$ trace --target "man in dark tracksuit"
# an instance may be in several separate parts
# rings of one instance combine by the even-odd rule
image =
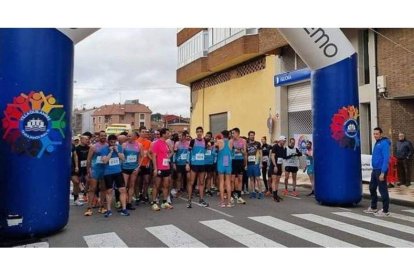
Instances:
[[[398,161],[397,162],[398,177],[400,181],[400,185],[406,185],[407,187],[411,185],[410,174],[411,174],[410,165],[410,160],[413,154],[413,147],[411,142],[405,139],[405,134],[400,132],[399,135],[399,139],[396,144],[394,151],[396,155]]]
[[[388,169],[388,164],[390,157],[390,147],[391,141],[387,138],[382,136],[383,130],[378,127],[374,129],[374,137],[376,141],[373,151],[372,158],[372,166],[373,168],[371,176],[371,180],[369,188],[371,197],[371,204],[369,208],[363,211],[366,213],[372,213],[376,216],[384,217],[390,215],[389,210],[389,197],[387,185],[386,181],[386,177]],[[381,197],[382,197],[383,209],[379,210],[377,208],[378,197],[377,194],[377,189],[378,187]]]

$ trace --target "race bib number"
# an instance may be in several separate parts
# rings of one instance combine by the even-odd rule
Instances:
[[[292,165],[296,165],[296,160],[293,158],[291,158],[287,160],[287,164]]]
[[[206,150],[205,155],[211,155],[211,150]]]
[[[169,166],[169,164],[170,160],[168,158],[164,158],[162,162],[162,165],[165,166]]]
[[[198,161],[203,161],[204,159],[204,154],[202,153],[197,153],[195,156],[195,160]]]
[[[277,164],[283,164],[283,158],[277,158]]]
[[[306,165],[309,166],[311,165],[311,161],[310,160],[306,160]]]
[[[225,155],[227,156],[223,156],[223,165],[224,167],[228,167],[229,165],[229,156]]]
[[[180,159],[183,160],[187,160],[187,154],[184,153],[180,155]]]
[[[113,166],[121,164],[120,163],[120,161],[118,157],[113,157],[115,158],[110,158],[109,161],[109,166]]]
[[[96,164],[102,164],[103,163],[102,160],[102,156],[97,156],[96,160]]]
[[[263,162],[268,162],[269,161],[269,157],[267,156],[263,156]]]
[[[244,156],[241,154],[243,153],[235,153],[235,156],[240,157]]]
[[[127,158],[126,162],[128,163],[132,163],[137,162],[137,156],[135,155],[128,155]]]
[[[256,162],[256,156],[248,156],[248,162]]]
[[[87,160],[82,160],[80,163],[80,164],[82,168],[87,166]]]

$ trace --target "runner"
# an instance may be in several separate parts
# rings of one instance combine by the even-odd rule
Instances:
[[[104,171],[105,167],[102,161],[104,154],[102,151],[104,147],[108,146],[106,139],[107,136],[104,130],[99,133],[99,141],[90,147],[88,154],[87,161],[87,168],[89,181],[88,182],[88,206],[87,211],[83,214],[86,216],[90,216],[93,214],[92,210],[94,198],[97,187],[98,181],[102,180],[104,176]],[[104,213],[108,210],[103,206],[104,202],[101,199],[99,213]]]
[[[282,167],[283,161],[285,157],[285,151],[284,146],[286,141],[286,137],[284,136],[280,136],[278,141],[277,142],[272,148],[271,153],[271,157],[269,171],[271,174],[272,187],[273,195],[273,199],[277,202],[281,202],[279,201],[283,199],[282,198],[278,196],[278,187],[280,182],[280,178],[282,174]]]
[[[132,204],[132,199],[134,195],[135,189],[135,184],[138,174],[140,165],[142,161],[142,145],[137,142],[137,133],[131,131],[127,135],[128,141],[122,144],[122,149],[126,160],[122,164],[122,172],[123,176],[127,189],[127,199],[126,210],[135,210]]]
[[[218,152],[217,157],[217,170],[219,178],[219,182],[220,202],[219,207],[231,207],[235,206],[231,202],[231,182],[232,164],[231,160],[233,144],[232,145],[232,140],[229,140],[229,131],[223,130],[221,133],[224,139],[218,139],[216,146]],[[225,201],[225,190],[227,194],[226,200],[227,198],[227,204]]]
[[[256,192],[258,199],[263,199],[264,197],[261,187],[260,174],[260,168],[262,159],[262,155],[261,144],[255,140],[255,131],[248,131],[248,139],[246,147],[247,149],[247,175],[249,179],[250,185],[250,189],[249,198],[256,198]]]
[[[181,139],[175,143],[174,148],[174,161],[173,166],[177,173],[177,184],[176,188],[177,194],[174,196],[178,197],[182,191],[183,187],[185,187],[190,180],[190,176],[189,167],[186,167],[187,164],[189,164],[189,149],[190,141],[187,140],[188,132],[184,130],[181,135]]]
[[[136,204],[138,205],[140,201],[145,203],[149,202],[149,198],[151,193],[148,193],[148,188],[150,183],[151,173],[151,159],[150,152],[151,142],[149,139],[150,132],[144,127],[140,127],[140,136],[136,141],[142,145],[142,159],[140,165],[138,176],[138,183],[137,188],[135,193],[136,197]]]
[[[288,195],[289,191],[288,190],[288,182],[290,173],[292,173],[292,179],[293,189],[291,193],[292,196],[298,196],[298,192],[296,190],[297,174],[299,166],[299,158],[297,157],[302,156],[302,154],[297,147],[296,149],[295,146],[295,140],[294,138],[290,138],[288,147],[285,148],[285,180],[284,185],[285,183],[285,189],[283,193],[284,195]]]
[[[79,167],[78,156],[76,150],[77,146],[74,145],[76,144],[72,144],[71,157],[71,182],[72,180],[73,189],[72,194],[74,198],[74,205],[78,206],[82,206],[84,204],[83,203],[79,201],[80,186],[79,175]]]
[[[130,216],[126,208],[126,203],[127,197],[124,179],[122,175],[121,161],[125,161],[125,157],[122,151],[122,146],[117,144],[117,137],[114,135],[109,135],[108,140],[108,145],[103,148],[101,152],[105,155],[102,158],[103,162],[105,165],[104,174],[104,178],[106,189],[106,194],[107,210],[105,213],[105,217],[108,217],[112,215],[111,207],[112,201],[113,188],[117,188],[120,193],[120,200],[122,208],[120,212],[121,216]]]
[[[186,208],[192,208],[192,203],[191,205],[193,187],[196,177],[199,191],[199,202],[200,206],[204,207],[208,207],[209,205],[204,199],[204,188],[205,166],[205,156],[206,148],[212,144],[206,142],[203,138],[203,128],[199,126],[196,129],[196,138],[190,141],[189,151],[191,168],[190,176],[190,180],[187,184],[188,200]],[[189,166],[187,163],[187,168]]]
[[[217,152],[216,151],[216,147],[214,146],[214,142],[212,139],[212,132],[207,132],[205,136],[205,139],[208,145],[205,154],[205,165],[206,177],[205,181],[206,189],[206,194],[210,196],[214,196],[211,190],[214,185],[214,178],[217,166],[215,165],[215,161]]]
[[[266,192],[266,196],[270,195],[271,193],[271,187],[269,187],[267,178],[267,174],[269,163],[269,156],[271,148],[270,145],[267,144],[267,140],[266,136],[263,136],[261,140],[262,146],[261,144],[262,152],[262,169],[261,171],[264,185],[265,185]]]
[[[76,153],[78,160],[78,165],[79,171],[76,177],[75,181],[79,182],[78,183],[78,187],[83,187],[83,190],[85,190],[88,179],[87,172],[87,158],[90,146],[89,145],[89,137],[85,135],[85,132],[80,138],[80,145],[76,147]],[[76,200],[75,198],[75,204],[79,206],[81,206],[85,203],[79,201],[78,197]],[[76,201],[77,199],[78,203]]]
[[[235,200],[236,199],[238,204],[246,204],[246,202],[241,198],[242,183],[243,167],[244,169],[247,165],[246,141],[240,137],[240,132],[239,128],[234,128],[232,131],[233,158],[232,163],[232,181],[234,188],[233,196]]]
[[[159,131],[160,137],[157,141],[152,143],[150,151],[151,152],[153,167],[153,175],[155,179],[154,184],[152,191],[152,200],[151,204],[154,211],[159,211],[160,209],[156,202],[156,200],[161,183],[162,185],[162,192],[163,198],[161,208],[166,209],[171,209],[174,207],[166,201],[169,195],[170,175],[171,175],[170,166],[170,159],[172,155],[172,152],[166,142],[170,135],[169,129],[164,128]]]
[[[306,196],[310,196],[314,195],[314,181],[313,156],[312,142],[311,141],[307,141],[306,148],[305,157],[306,155],[306,166],[303,172],[307,172],[308,175],[310,180],[311,184],[312,191]]]

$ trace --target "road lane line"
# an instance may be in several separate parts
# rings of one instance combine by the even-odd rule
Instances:
[[[199,222],[230,238],[248,247],[262,248],[265,247],[286,247],[283,245],[275,242],[267,238],[253,232],[247,229],[230,222],[223,219],[217,220],[201,221]]]
[[[304,227],[287,222],[270,216],[260,216],[256,217],[248,217],[251,219],[271,227],[308,241],[321,246],[326,247],[334,248],[345,247],[345,248],[358,247],[358,246],[345,242],[317,232],[304,228]]]
[[[207,247],[206,245],[196,239],[180,229],[173,225],[164,225],[160,226],[150,227],[144,228],[148,231],[153,235],[160,240],[169,247],[174,248],[200,248]]]
[[[414,217],[400,214],[394,213],[390,213],[390,217],[396,218],[402,220],[408,221],[410,222],[414,222]]]
[[[83,237],[89,247],[96,248],[126,248],[128,247],[122,240],[115,232],[111,232],[107,233],[100,234],[85,236]]]
[[[333,214],[353,219],[360,221],[365,222],[376,225],[406,233],[410,234],[414,234],[414,228],[409,226],[404,225],[388,221],[381,219],[369,217],[365,215],[362,215],[349,212],[333,212]]]
[[[393,237],[376,232],[360,227],[355,226],[338,221],[316,215],[312,214],[294,214],[294,216],[335,229],[355,235],[363,238],[377,242],[394,247],[414,247],[414,243],[409,241],[404,240]]]
[[[38,243],[33,243],[19,246],[15,246],[15,248],[49,248],[49,243],[47,242],[36,242]]]

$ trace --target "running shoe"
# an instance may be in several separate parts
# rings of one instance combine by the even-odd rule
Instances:
[[[390,216],[390,212],[384,212],[383,209],[380,210],[374,213],[375,216],[380,217],[386,217]]]
[[[289,191],[286,189],[282,191],[282,194],[285,196],[289,194]]]
[[[130,215],[126,209],[122,209],[124,210],[121,210],[120,214],[123,216],[130,216]]]
[[[223,208],[227,206],[226,205],[224,202],[221,202],[219,205],[219,207]]]
[[[127,203],[126,205],[126,209],[129,210],[136,210],[135,206],[134,208],[133,205],[131,203]]]
[[[289,194],[294,197],[298,197],[299,193],[297,191],[293,191]]]
[[[240,204],[246,204],[246,201],[244,200],[240,197],[237,199],[237,203]]]
[[[153,203],[151,208],[152,208],[153,211],[160,211],[160,210],[159,206],[155,203]]]
[[[256,192],[252,192],[249,194],[249,198],[251,198],[249,199],[256,198]]]
[[[82,206],[85,204],[78,199],[74,201],[74,205],[78,206]]]
[[[264,198],[264,194],[261,192],[259,192],[257,198],[258,199],[263,199]]]
[[[365,210],[362,211],[365,213],[372,214],[378,212],[378,209],[374,209],[370,207],[369,207]]]
[[[161,205],[162,210],[163,209],[173,209],[173,206],[167,202],[163,203]]]
[[[92,216],[93,212],[91,208],[88,208],[84,214],[84,216]]]
[[[312,189],[311,193],[310,193],[306,196],[313,196],[314,195],[314,191]]]
[[[98,213],[105,214],[107,211],[108,210],[104,207],[100,207],[98,210]]]
[[[192,208],[192,204],[191,200],[188,200],[186,207],[187,208]]]
[[[112,212],[113,211],[110,210],[106,211],[104,217],[108,218],[108,217],[112,216]]]
[[[116,208],[119,209],[121,208],[121,202],[119,201],[117,201],[115,205]]]
[[[199,205],[202,207],[207,207],[210,205],[208,203],[203,200],[205,199],[201,199],[199,202]]]

